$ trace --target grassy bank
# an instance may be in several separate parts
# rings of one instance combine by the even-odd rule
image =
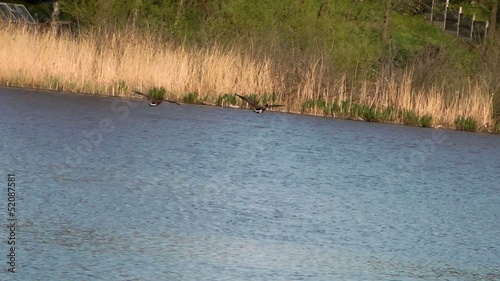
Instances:
[[[357,77],[338,71],[334,73],[320,54],[287,60],[278,55],[279,50],[264,50],[253,47],[249,48],[225,47],[215,44],[200,48],[170,44],[152,37],[136,35],[132,32],[126,33],[89,34],[76,37],[69,35],[56,36],[40,30],[9,26],[0,28],[0,84],[5,85],[30,87],[128,97],[134,96],[131,89],[145,90],[153,87],[164,87],[167,91],[166,98],[191,103],[209,103],[223,106],[232,105],[245,105],[239,100],[232,97],[233,93],[249,95],[260,101],[285,103],[284,111],[298,113],[329,116],[377,122],[398,123],[417,126],[452,128],[473,131],[496,131],[493,108],[493,95],[481,80],[470,80],[462,87],[451,91],[441,84],[417,88],[414,84],[415,74],[411,67],[403,71],[385,68],[370,77]]]

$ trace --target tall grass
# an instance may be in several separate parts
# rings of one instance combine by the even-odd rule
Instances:
[[[23,27],[7,26],[0,29],[0,84],[6,85],[43,88],[108,95],[131,97],[130,89],[146,89],[154,87],[164,87],[167,91],[167,98],[193,103],[199,100],[218,105],[233,105],[242,101],[231,99],[230,94],[235,93],[254,96],[261,101],[281,102],[286,104],[284,111],[309,114],[333,116],[379,122],[389,122],[425,126],[456,128],[458,117],[476,119],[478,130],[494,128],[492,95],[484,84],[472,80],[468,81],[468,86],[449,93],[442,85],[433,85],[424,89],[418,89],[413,84],[414,74],[410,67],[405,71],[382,70],[372,79],[350,77],[345,73],[331,75],[331,67],[320,54],[287,61],[273,55],[280,50],[261,50],[222,46],[215,44],[208,47],[191,47],[175,45],[146,36],[123,32],[74,36],[67,34],[57,36],[49,32]]]
[[[265,58],[257,61],[235,49],[225,49],[216,45],[201,49],[192,49],[157,42],[154,38],[137,36],[124,33],[82,35],[76,38],[70,35],[55,36],[49,32],[11,27],[0,29],[0,36],[2,43],[0,49],[0,80],[2,84],[37,87],[113,95],[129,95],[129,90],[134,88],[165,87],[169,92],[179,96],[188,92],[195,92],[201,95],[215,95],[221,93],[239,92],[245,94],[271,92],[274,86],[270,60]]]

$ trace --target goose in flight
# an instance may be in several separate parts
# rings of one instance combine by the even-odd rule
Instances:
[[[149,106],[150,106],[154,107],[159,105],[163,100],[162,99],[158,99],[153,97],[149,94],[146,94],[136,90],[133,90],[133,92],[140,95],[145,97],[150,100]],[[170,103],[174,103],[178,105],[180,105],[180,103],[170,100],[166,99],[164,100]]]
[[[234,94],[244,100],[255,109],[252,110],[256,113],[263,113],[266,109],[274,107],[280,107],[285,105],[271,105],[267,104],[267,103],[263,106],[260,105],[248,98],[244,96],[238,95],[240,94]]]

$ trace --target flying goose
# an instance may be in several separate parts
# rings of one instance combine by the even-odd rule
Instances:
[[[266,103],[264,106],[262,106],[253,101],[248,98],[244,96],[238,95],[240,94],[234,94],[237,96],[241,98],[254,108],[253,111],[256,113],[261,113],[267,109],[269,108],[276,107],[280,107],[285,105],[270,105]]]
[[[149,99],[150,101],[149,106],[153,106],[152,107],[159,105],[163,100],[159,99],[157,99],[148,94],[143,93],[136,90],[131,90],[135,93],[143,96]],[[170,103],[174,103],[178,105],[180,105],[180,103],[166,99],[164,100]]]

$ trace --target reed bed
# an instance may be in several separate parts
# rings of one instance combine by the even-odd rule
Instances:
[[[131,89],[146,90],[156,86],[167,89],[166,98],[193,103],[209,103],[225,106],[229,105],[246,106],[241,100],[233,98],[232,93],[248,95],[261,102],[282,102],[286,104],[283,110],[289,112],[347,118],[377,122],[399,123],[418,126],[451,128],[472,130],[473,126],[463,125],[468,120],[476,121],[475,131],[491,131],[496,128],[493,116],[493,96],[483,84],[471,80],[468,87],[449,93],[438,85],[416,90],[412,83],[413,73],[411,69],[401,72],[382,71],[375,79],[357,81],[346,74],[330,75],[328,67],[320,55],[302,59],[300,63],[290,62],[284,63],[269,52],[214,45],[207,47],[193,47],[175,45],[146,36],[123,32],[74,36],[69,34],[56,35],[40,29],[14,26],[0,27],[0,84],[14,86],[50,89],[106,95],[132,97]]]

